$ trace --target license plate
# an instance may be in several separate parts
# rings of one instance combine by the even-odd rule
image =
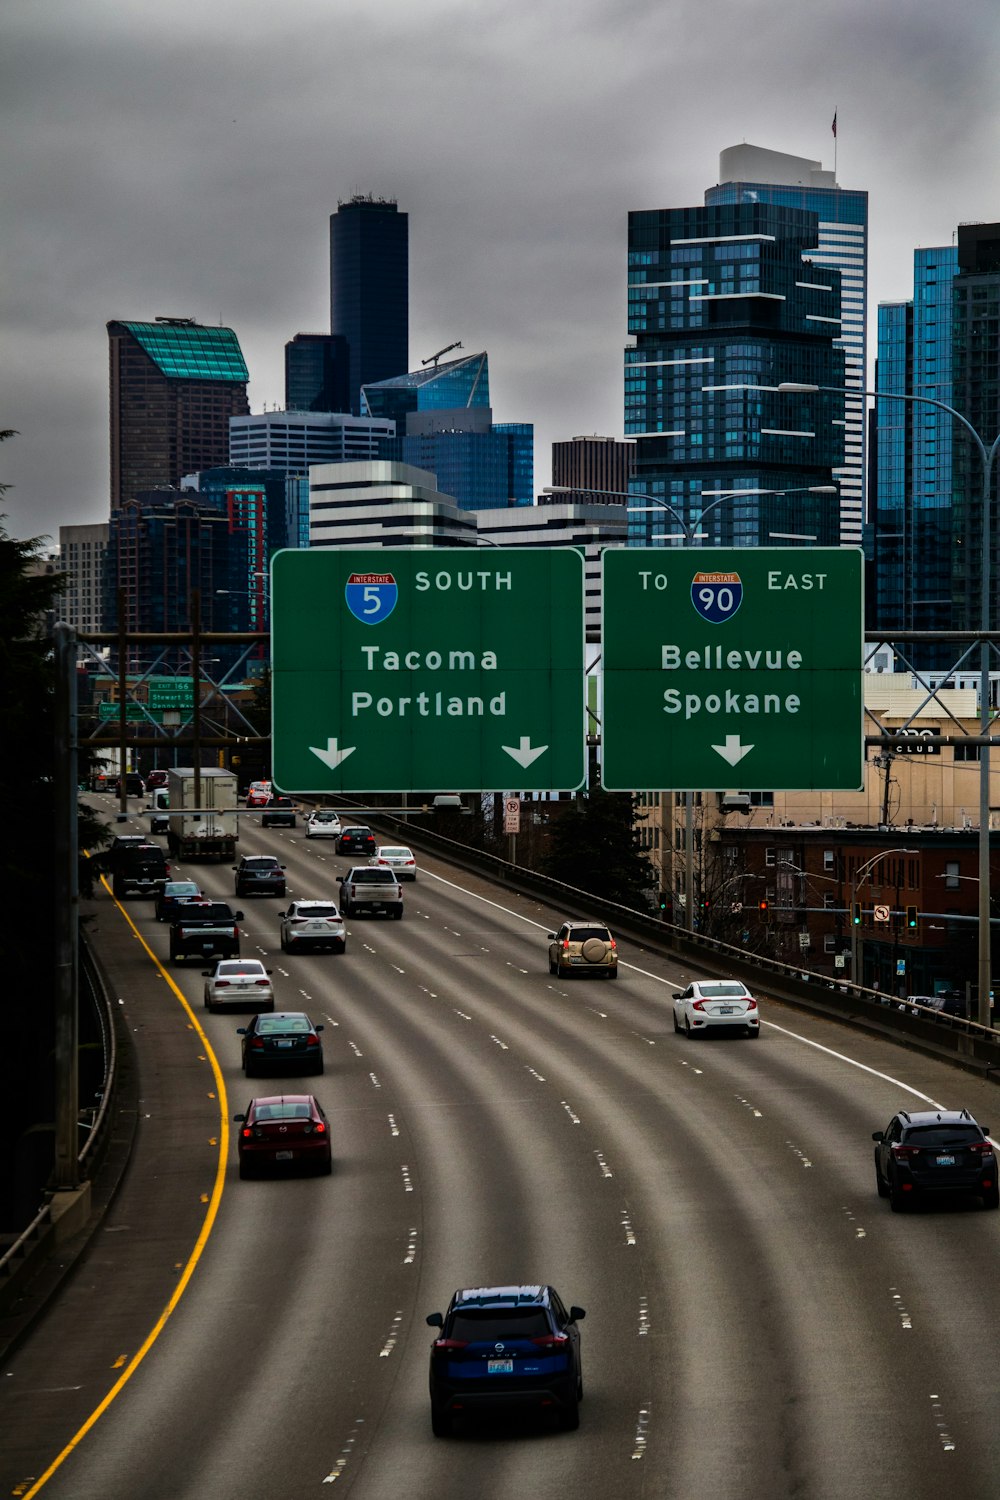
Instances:
[[[287,1049],[293,1047],[293,1040],[289,1038],[279,1038],[277,1041],[277,1047],[280,1049]]]
[[[275,1153],[275,1160],[278,1161],[289,1160],[293,1159],[294,1155],[293,1151],[289,1150],[279,1151]]]
[[[718,1008],[718,1013],[724,1015],[735,1014],[735,1007],[731,1005],[723,1005]]]
[[[488,1361],[488,1374],[509,1374],[513,1373],[513,1360],[502,1360],[494,1359]]]
[[[949,1154],[944,1154],[936,1156],[936,1164],[939,1166],[954,1166],[956,1161],[955,1155]]]

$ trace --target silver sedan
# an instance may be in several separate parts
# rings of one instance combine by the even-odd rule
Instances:
[[[206,982],[204,989],[204,1007],[212,1012],[225,1008],[235,1008],[269,1012],[274,1011],[274,991],[270,976],[272,971],[265,968],[261,961],[253,959],[224,959],[218,961],[213,970],[203,971]]]

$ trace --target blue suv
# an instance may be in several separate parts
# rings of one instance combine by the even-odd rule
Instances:
[[[476,1409],[506,1405],[553,1411],[563,1429],[574,1430],[579,1426],[578,1405],[583,1393],[580,1335],[576,1324],[585,1316],[584,1308],[565,1305],[551,1285],[526,1285],[472,1288],[456,1291],[445,1314],[428,1314],[426,1322],[441,1331],[431,1346],[430,1371],[431,1425],[435,1436],[449,1436],[453,1417]]]

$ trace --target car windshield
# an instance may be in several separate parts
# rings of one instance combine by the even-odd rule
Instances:
[[[396,878],[384,876],[377,868],[366,868],[356,870],[351,873],[350,880],[354,883],[381,883],[389,878],[394,885]]]
[[[296,1119],[306,1120],[311,1117],[310,1105],[306,1102],[286,1101],[279,1101],[274,1103],[258,1105],[255,1111],[255,1118],[259,1121]]]
[[[747,992],[742,983],[734,982],[729,983],[723,982],[698,984],[696,988],[701,995],[711,998],[745,998]]]
[[[164,887],[164,894],[169,896],[180,897],[198,894],[198,887],[196,883],[192,882],[167,882]]]
[[[323,822],[325,823],[337,821],[337,815],[332,812],[317,812],[312,815],[313,821]]]
[[[907,1131],[904,1139],[907,1144],[926,1149],[936,1149],[961,1146],[981,1141],[982,1135],[978,1128],[967,1125],[955,1125],[937,1124],[932,1126],[911,1128]]]
[[[254,870],[267,870],[275,868],[278,862],[274,857],[249,857],[244,860],[244,868]]]
[[[336,905],[315,903],[316,904],[300,903],[296,909],[297,915],[313,918],[335,917],[339,914]]]
[[[606,942],[610,940],[610,935],[607,928],[595,926],[586,927],[576,926],[569,931],[569,940],[575,942],[583,942],[594,939]]]
[[[455,1339],[476,1342],[540,1337],[552,1332],[547,1317],[543,1309],[536,1307],[513,1309],[466,1309],[456,1310],[452,1318],[449,1336]]]
[[[344,830],[345,834],[352,836],[373,837],[369,828],[358,825],[353,825]]]
[[[381,857],[402,858],[407,858],[411,857],[410,849],[404,848],[396,848],[382,847],[378,852]]]
[[[266,1016],[259,1016],[257,1026],[258,1032],[267,1034],[282,1033],[308,1033],[312,1028],[306,1015],[278,1014]]]
[[[227,977],[245,975],[259,976],[263,974],[263,965],[257,961],[226,961],[220,962],[217,971],[217,975]]]

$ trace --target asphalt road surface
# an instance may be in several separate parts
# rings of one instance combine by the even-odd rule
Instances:
[[[332,1121],[333,1176],[240,1182],[231,1119],[254,1092],[280,1092],[281,1082],[243,1080],[236,1027],[244,1018],[203,1011],[201,964],[167,965],[167,933],[146,901],[100,898],[95,937],[136,1042],[142,1097],[137,1145],[125,1181],[88,1252],[50,1310],[0,1371],[0,1494],[67,1500],[302,1500],[334,1490],[355,1500],[669,1497],[673,1500],[941,1500],[994,1500],[1000,1490],[999,1284],[1000,1216],[969,1202],[897,1216],[875,1194],[870,1135],[899,1107],[965,1106],[1000,1131],[996,1088],[956,1069],[766,1000],[760,1042],[675,1036],[668,1002],[690,971],[626,942],[618,982],[550,978],[545,937],[565,913],[428,860],[404,891],[405,919],[352,918],[346,955],[281,955],[275,899],[244,900],[243,951],[273,967],[279,1007],[305,1009],[325,1024],[326,1074],[286,1088],[317,1092]],[[457,1286],[543,1281],[588,1310],[582,1333],[585,1394],[578,1433],[508,1416],[432,1437],[427,1389],[428,1312],[442,1310]],[[299,830],[243,830],[241,850],[280,853],[293,897],[329,897],[348,862]],[[229,867],[185,865],[212,895],[232,894]]]

